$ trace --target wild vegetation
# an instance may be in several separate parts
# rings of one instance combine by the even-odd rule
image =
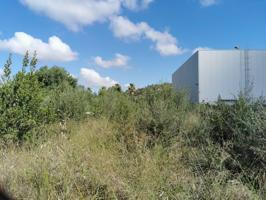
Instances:
[[[194,105],[189,102],[184,92],[177,93],[170,84],[158,84],[137,90],[133,84],[124,92],[118,84],[108,89],[103,87],[97,94],[88,89],[78,86],[77,80],[62,68],[58,67],[42,67],[36,71],[36,56],[30,59],[27,53],[23,61],[22,70],[11,78],[11,56],[5,65],[0,90],[0,155],[0,182],[16,199],[205,199],[265,199],[266,195],[266,109],[262,101],[250,101],[241,96],[232,106],[219,101],[216,105]]]

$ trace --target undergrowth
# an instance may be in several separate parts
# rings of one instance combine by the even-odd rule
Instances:
[[[214,105],[195,105],[190,103],[185,93],[181,92],[177,93],[170,84],[159,84],[140,89],[136,89],[132,83],[124,93],[118,84],[108,89],[103,87],[97,94],[88,89],[78,86],[75,78],[64,70],[57,67],[51,68],[43,67],[35,73],[36,57],[32,58],[30,65],[28,55],[24,58],[22,71],[12,78],[10,74],[11,58],[4,67],[3,82],[0,86],[0,182],[16,199],[164,199],[211,199],[246,200],[253,199],[264,200],[266,196],[266,113],[265,102],[259,101],[252,101],[240,96],[239,100],[230,105],[219,101]],[[29,64],[30,70],[26,71]]]

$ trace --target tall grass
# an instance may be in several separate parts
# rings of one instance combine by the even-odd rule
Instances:
[[[196,149],[184,145],[181,137],[170,147],[166,148],[159,144],[153,146],[152,148],[147,146],[148,136],[139,137],[134,139],[135,150],[128,150],[127,144],[119,140],[116,134],[116,128],[108,120],[100,119],[80,123],[76,122],[67,124],[67,134],[61,135],[59,127],[52,127],[53,130],[57,130],[45,140],[41,139],[38,145],[26,144],[20,147],[15,146],[11,146],[1,149],[0,182],[6,186],[9,192],[19,199],[240,199],[259,199],[255,192],[243,184],[240,179],[230,179],[230,172],[225,170],[211,172],[204,174],[198,174],[194,172],[194,168],[189,166],[186,159],[190,159],[198,169],[199,160]],[[195,122],[185,122],[193,124]],[[193,159],[197,157],[197,161]],[[191,154],[190,157],[186,154]]]
[[[54,102],[55,107],[67,114],[69,120],[64,120],[65,124],[60,123],[46,124],[34,134],[31,138],[18,145],[14,143],[2,145],[0,149],[0,181],[17,199],[187,199],[233,199],[238,200],[247,199],[265,199],[266,189],[265,144],[266,134],[266,110],[261,102],[254,103],[241,99],[233,105],[228,105],[221,103],[214,105],[191,105],[183,93],[176,93],[168,83],[149,87],[136,91],[133,95],[113,90],[106,91],[99,95],[86,94],[82,91],[72,92],[72,89],[61,94]],[[86,117],[81,114],[83,110],[94,114]]]
[[[160,146],[149,149],[145,147],[145,138],[141,141],[136,141],[139,147],[136,152],[128,152],[126,147],[118,141],[110,124],[105,120],[89,121],[81,124],[72,124],[68,126],[69,135],[56,135],[52,137],[47,141],[33,147],[27,146],[18,148],[13,146],[1,150],[1,165],[0,169],[1,181],[15,197],[26,199],[129,199],[155,199],[160,197],[174,195],[176,189],[167,188],[178,183],[180,190],[187,177],[184,176],[187,170],[183,166],[175,165],[182,170],[183,177],[173,176],[172,161],[167,157],[171,156]],[[179,195],[186,195],[181,191]]]

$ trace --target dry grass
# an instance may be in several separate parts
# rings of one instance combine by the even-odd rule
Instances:
[[[184,157],[183,152],[187,150],[178,142],[172,147],[167,149],[158,145],[152,148],[147,148],[145,137],[140,138],[134,140],[135,149],[130,151],[125,144],[118,139],[113,127],[107,120],[92,120],[88,122],[68,124],[68,134],[64,135],[58,134],[53,134],[47,137],[47,141],[41,142],[37,145],[25,145],[21,147],[11,146],[5,149],[0,150],[1,155],[0,160],[0,182],[18,199],[144,199],[198,199],[203,197],[213,199],[256,199],[252,192],[247,188],[238,182],[229,182],[224,185],[219,184],[222,174],[214,176],[218,179],[206,187],[202,177],[196,177],[188,167],[183,162]],[[187,121],[187,126],[192,126],[191,124],[196,123],[197,119],[190,115],[191,122]],[[56,131],[56,126],[52,128]]]

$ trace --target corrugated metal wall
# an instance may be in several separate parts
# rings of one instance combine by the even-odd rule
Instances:
[[[220,96],[224,100],[233,100],[238,97],[241,92],[249,95],[256,98],[260,97],[265,94],[266,90],[266,51],[244,50],[214,50],[210,51],[199,51],[199,102],[205,101],[206,102],[212,102],[217,101],[217,97]]]
[[[173,84],[177,90],[185,90],[189,93],[190,97],[190,100],[193,102],[199,102],[198,87],[198,53],[196,53],[173,74],[172,79]]]
[[[254,97],[266,96],[266,51],[255,51],[253,50],[248,52],[249,72],[249,77],[251,88],[251,95]]]
[[[200,51],[192,56],[191,58],[174,73],[172,79],[175,86],[178,90],[183,89],[188,89],[191,94],[191,98],[192,102],[213,102],[217,101],[219,95],[224,100],[229,100],[227,101],[235,100],[241,92],[247,93],[252,97],[257,98],[262,96],[266,96],[266,51],[256,50],[211,50],[209,51]]]
[[[199,54],[199,102],[216,102],[219,95],[223,100],[234,100],[240,92],[241,88],[243,87],[244,81],[243,77],[244,73],[243,69],[241,67],[240,51],[200,51]]]

